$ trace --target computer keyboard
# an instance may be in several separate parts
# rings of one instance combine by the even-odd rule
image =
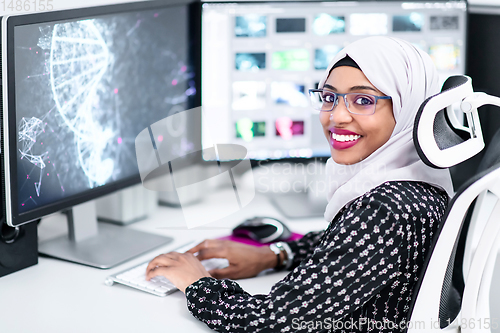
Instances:
[[[153,258],[150,260],[110,276],[105,279],[105,284],[111,287],[114,283],[118,283],[143,291],[159,296],[165,296],[172,293],[178,289],[169,280],[162,276],[158,276],[153,278],[149,281],[146,280],[146,269],[149,263]],[[208,270],[227,267],[229,264],[226,258],[214,258],[201,261],[202,265]],[[200,242],[191,242],[175,250],[177,252],[184,252]]]

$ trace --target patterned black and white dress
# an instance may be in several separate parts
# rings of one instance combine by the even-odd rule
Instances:
[[[404,321],[407,317],[411,296],[433,236],[440,224],[447,205],[448,198],[446,193],[426,183],[403,181],[391,181],[376,187],[344,207],[324,231],[307,233],[303,238],[288,243],[295,255],[291,273],[273,286],[269,294],[249,295],[235,281],[205,277],[186,287],[187,308],[194,316],[216,331],[223,332],[396,332],[405,331]]]

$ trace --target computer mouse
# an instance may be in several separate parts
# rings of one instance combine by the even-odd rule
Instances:
[[[233,236],[246,237],[254,240],[260,243],[269,243],[288,239],[292,233],[282,222],[275,218],[269,217],[253,217],[255,218],[248,219],[233,229]]]

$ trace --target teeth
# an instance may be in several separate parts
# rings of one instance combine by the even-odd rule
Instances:
[[[331,135],[333,139],[340,142],[353,141],[358,139],[362,136],[358,135],[340,135],[333,133]]]

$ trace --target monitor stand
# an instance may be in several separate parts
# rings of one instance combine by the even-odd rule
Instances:
[[[275,162],[258,166],[252,169],[251,178],[244,174],[243,178],[250,184],[256,186],[256,192],[268,193],[270,200],[273,204],[285,217],[293,219],[299,219],[323,216],[327,205],[327,189],[325,163],[315,160],[306,163]]]
[[[314,217],[319,217],[324,215],[325,210],[327,203],[326,199],[324,200],[319,200],[311,199],[308,193],[302,192],[300,193],[274,194],[271,199],[272,202],[276,207],[285,217],[294,219]]]
[[[96,210],[94,200],[75,206],[67,212],[68,218],[68,236],[65,235],[39,243],[39,253],[48,256],[85,265],[103,269],[111,268],[149,251],[172,242],[172,238],[143,232],[119,226],[97,222]]]

